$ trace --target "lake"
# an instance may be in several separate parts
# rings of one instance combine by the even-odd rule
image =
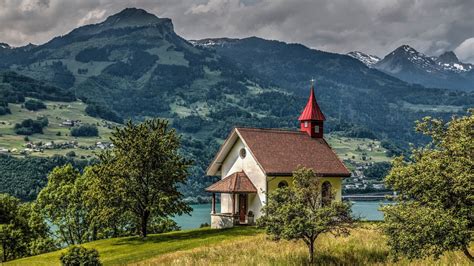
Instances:
[[[190,205],[193,209],[190,215],[184,215],[176,217],[174,219],[182,229],[188,229],[199,228],[201,224],[206,223],[210,224],[210,218],[211,204],[210,203],[206,204],[202,204]],[[381,205],[391,204],[390,202],[384,201],[352,201],[352,212],[355,217],[359,217],[364,220],[377,221],[383,220],[383,213],[379,209]],[[220,210],[220,204],[216,204],[216,210]]]

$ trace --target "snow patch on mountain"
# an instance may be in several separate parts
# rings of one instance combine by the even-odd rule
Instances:
[[[366,66],[371,67],[377,63],[382,59],[374,55],[367,54],[357,51],[353,51],[346,54],[360,61],[366,65]]]

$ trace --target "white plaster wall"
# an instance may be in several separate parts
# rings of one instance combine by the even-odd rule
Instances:
[[[266,199],[265,188],[266,190],[266,177],[249,150],[240,139],[238,139],[223,162],[221,168],[222,178],[223,178],[235,172],[244,171],[257,189],[258,193],[248,195],[248,211],[252,211],[255,215],[255,219],[261,216],[261,209]],[[232,210],[231,199],[231,195],[221,193],[221,213],[230,213]],[[241,148],[246,148],[246,157],[242,159],[239,155]],[[237,206],[238,196],[236,196],[235,206],[235,210],[238,210]]]

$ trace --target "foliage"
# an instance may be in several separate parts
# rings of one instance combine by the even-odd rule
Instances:
[[[70,132],[71,136],[78,137],[89,137],[98,136],[99,134],[99,132],[97,126],[90,124],[83,124],[85,125],[76,126],[70,129]]]
[[[191,162],[182,157],[178,152],[180,146],[179,138],[174,130],[169,128],[167,120],[152,119],[139,124],[134,124],[130,121],[126,123],[125,127],[116,129],[111,138],[114,147],[111,152],[105,152],[99,155],[101,163],[94,169],[95,174],[94,183],[89,186],[93,192],[91,200],[96,201],[98,207],[102,207],[100,213],[106,217],[112,213],[128,214],[133,216],[138,223],[140,235],[145,238],[148,232],[150,219],[163,218],[171,215],[187,213],[191,210],[188,205],[183,202],[182,195],[178,190],[178,185],[185,183],[188,175],[187,169]]]
[[[300,168],[293,173],[293,185],[286,187],[277,189],[269,194],[267,205],[264,206],[262,211],[265,215],[257,221],[260,226],[264,226],[267,233],[275,240],[285,239],[288,240],[302,240],[307,246],[309,250],[309,261],[313,263],[314,245],[315,241],[321,234],[329,232],[335,235],[348,235],[353,223],[349,204],[333,201],[333,195],[328,204],[322,196],[321,182],[312,169]]]
[[[0,99],[10,103],[20,103],[25,101],[25,97],[30,97],[43,100],[64,101],[74,101],[75,99],[73,92],[58,87],[52,86],[44,82],[36,80],[32,78],[24,76],[12,71],[8,71],[4,72],[0,72]]]
[[[85,242],[91,239],[90,230],[91,226],[91,222],[88,215],[88,210],[84,202],[83,195],[86,188],[79,183],[80,172],[73,168],[72,165],[69,164],[64,166],[55,168],[48,176],[48,185],[38,194],[37,203],[38,210],[45,219],[56,227],[62,241],[69,245],[80,244]]]
[[[94,162],[91,161],[75,159],[62,156],[53,156],[48,158],[38,157],[17,158],[12,156],[4,155],[0,155],[0,193],[7,193],[24,201],[29,201],[34,200],[39,192],[47,183],[47,174],[57,166],[61,166],[70,163],[79,169],[83,169],[87,165]]]
[[[387,175],[390,170],[391,166],[392,165],[388,162],[376,162],[363,170],[365,176],[372,179],[381,180]]]
[[[45,117],[40,117],[35,120],[31,119],[28,119],[24,120],[19,124],[15,124],[14,129],[15,133],[19,135],[30,135],[38,133],[41,134],[43,133],[43,128],[47,126],[49,122],[47,118]]]
[[[85,112],[90,116],[95,117],[99,117],[103,119],[118,123],[123,123],[123,118],[121,118],[119,114],[112,110],[108,107],[107,106],[96,103],[89,103],[87,107],[85,108]]]
[[[72,246],[66,252],[61,254],[60,259],[62,265],[67,266],[97,266],[102,265],[99,258],[99,252],[95,249],[88,249],[84,247],[80,246]]]
[[[472,110],[468,116],[453,118],[448,124],[441,120],[428,117],[417,123],[417,130],[430,137],[432,141],[426,146],[414,150],[409,162],[404,161],[402,156],[394,160],[391,172],[386,178],[387,185],[397,191],[399,196],[397,205],[384,207],[385,217],[384,231],[387,235],[392,254],[395,258],[404,255],[411,259],[434,256],[437,260],[445,251],[462,250],[469,259],[474,260],[468,249],[473,239],[474,211],[474,160],[473,156],[474,144],[473,138],[474,114]]]
[[[42,102],[34,99],[30,99],[26,101],[25,101],[24,105],[26,109],[32,111],[36,111],[42,109],[46,109],[46,105]]]
[[[20,200],[7,194],[0,194],[0,238],[2,251],[0,261],[5,261],[26,256],[29,256],[51,251],[56,249],[56,245],[50,237],[49,233],[49,229],[45,222],[34,211],[31,203],[21,203]]]

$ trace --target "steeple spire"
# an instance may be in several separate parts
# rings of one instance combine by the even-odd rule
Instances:
[[[310,95],[306,106],[301,114],[298,119],[300,122],[300,130],[308,133],[311,137],[318,138],[323,138],[323,121],[325,121],[325,117],[320,108],[316,100],[314,89],[314,79],[312,79],[311,84]]]

